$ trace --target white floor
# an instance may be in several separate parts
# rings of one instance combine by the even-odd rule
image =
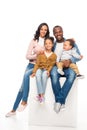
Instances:
[[[85,86],[83,84],[84,80],[85,79],[81,80],[80,79],[78,86],[79,90],[78,88],[78,111],[77,115],[78,113],[77,122],[77,126],[76,128],[66,127],[54,127],[50,126],[52,127],[46,126],[29,126],[29,124],[28,120],[29,116],[28,117],[29,113],[28,112],[29,106],[22,112],[17,112],[16,116],[8,118],[5,117],[5,115],[8,111],[9,110],[10,110],[13,103],[13,100],[11,98],[12,94],[9,98],[8,96],[10,102],[8,103],[5,102],[6,99],[3,99],[3,94],[1,95],[2,97],[0,98],[0,102],[3,104],[0,109],[0,130],[30,130],[28,129],[33,130],[45,130],[43,129],[48,130],[87,130],[87,104],[86,106],[87,102],[86,100],[87,98],[85,98],[87,91],[86,93],[85,89],[81,89]],[[82,100],[81,97],[79,101],[79,97],[81,96],[81,92],[85,93],[84,94],[82,97]],[[15,92],[14,96],[16,94]],[[85,103],[86,101],[86,105]]]

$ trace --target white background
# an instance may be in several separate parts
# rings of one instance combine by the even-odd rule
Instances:
[[[87,126],[87,86],[86,82],[87,70],[86,71],[87,56],[86,52],[87,52],[86,46],[87,38],[87,16],[86,12],[87,12],[86,0],[33,0],[1,0],[0,3],[0,105],[1,113],[4,113],[8,111],[8,109],[11,109],[11,105],[13,105],[17,92],[20,87],[23,75],[25,68],[28,63],[28,62],[25,58],[26,53],[29,43],[32,39],[35,32],[37,28],[40,23],[44,22],[48,23],[50,30],[51,36],[52,34],[53,36],[52,31],[53,26],[58,25],[62,26],[64,30],[64,34],[65,38],[74,38],[81,52],[84,57],[82,61],[78,62],[78,66],[81,73],[85,75],[85,79],[81,80],[79,80],[78,89],[78,121],[81,126],[86,128]],[[4,109],[5,106],[5,111]]]

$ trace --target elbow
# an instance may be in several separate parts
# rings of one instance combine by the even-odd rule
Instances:
[[[25,57],[28,61],[29,59],[28,55],[27,54]]]

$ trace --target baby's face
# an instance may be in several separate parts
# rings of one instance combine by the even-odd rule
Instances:
[[[69,41],[65,41],[63,45],[63,49],[65,50],[69,50],[72,49],[72,46],[71,46]]]

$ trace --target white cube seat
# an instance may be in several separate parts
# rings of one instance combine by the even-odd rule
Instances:
[[[76,78],[71,89],[68,95],[66,100],[65,109],[61,110],[58,114],[53,110],[53,106],[55,101],[54,98],[54,96],[51,85],[50,78],[48,79],[46,91],[45,96],[45,103],[43,104],[38,103],[35,99],[35,98],[37,94],[37,90],[35,76],[34,78],[30,78],[30,86],[29,103],[29,125],[35,125],[52,126],[60,126],[58,127],[62,126],[71,127],[76,127],[77,121],[77,82],[78,82]],[[62,86],[65,80],[65,78],[61,78],[60,80]]]

